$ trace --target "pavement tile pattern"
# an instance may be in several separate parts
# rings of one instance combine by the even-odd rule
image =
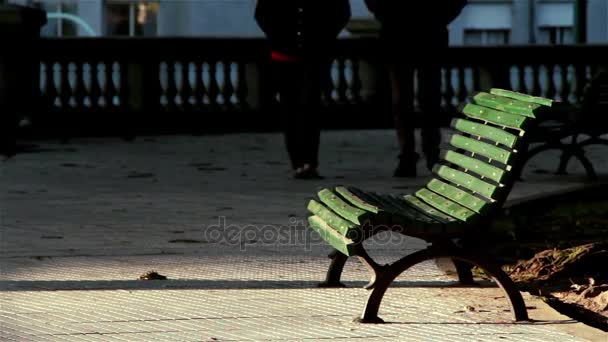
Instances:
[[[0,341],[314,341],[318,340],[405,341],[584,341],[555,327],[568,321],[513,324],[503,292],[491,285],[473,289],[458,287],[453,279],[441,273],[433,262],[424,262],[401,275],[386,295],[379,314],[388,324],[362,325],[351,321],[362,310],[368,292],[360,287],[369,280],[365,268],[355,260],[347,262],[343,278],[346,288],[332,289],[316,288],[327,270],[329,247],[304,226],[306,200],[321,186],[347,184],[381,192],[408,193],[428,181],[429,174],[420,163],[420,178],[406,180],[391,178],[397,152],[393,131],[323,132],[321,158],[323,180],[306,182],[291,180],[281,134],[238,134],[232,135],[139,137],[133,144],[112,138],[77,139],[63,145],[51,140],[39,142],[40,152],[23,154],[0,163]],[[515,185],[511,199],[579,186],[586,181],[580,165],[573,164],[567,176],[556,177],[543,172],[557,166],[557,155],[550,152],[533,159],[525,172],[525,181]],[[372,255],[387,263],[425,246],[423,241],[384,233],[369,243]],[[590,147],[589,153],[603,178],[608,171],[606,148]],[[139,276],[153,269],[168,280],[138,280]]]

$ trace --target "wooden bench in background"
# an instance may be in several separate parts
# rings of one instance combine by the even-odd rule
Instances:
[[[585,148],[591,145],[608,145],[608,95],[608,71],[601,71],[595,75],[585,89],[582,103],[578,105],[563,104],[559,102],[554,103],[551,110],[539,116],[537,122],[530,131],[529,143],[534,144],[532,148],[522,151],[518,174],[519,177],[527,162],[538,154],[548,150],[557,150],[561,151],[559,163],[555,174],[567,174],[567,168],[573,158],[577,159],[585,169],[588,179],[594,180],[598,178],[592,162],[587,156]]]

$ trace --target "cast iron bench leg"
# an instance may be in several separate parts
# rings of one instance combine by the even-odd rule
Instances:
[[[345,285],[340,281],[343,268],[348,258],[349,257],[342,253],[337,250],[333,250],[328,256],[331,260],[330,265],[327,272],[325,281],[322,282],[317,286],[325,288],[340,287],[345,287]]]
[[[492,263],[466,254],[461,250],[454,248],[440,248],[432,246],[428,248],[408,255],[394,263],[383,268],[377,272],[377,278],[369,296],[361,316],[355,319],[356,322],[363,323],[383,323],[384,321],[378,317],[379,308],[384,295],[391,283],[402,273],[411,267],[424,261],[443,257],[450,258],[466,264],[478,266],[487,272],[507,295],[515,321],[528,321],[528,316],[526,307],[522,296],[513,282],[505,272],[498,266]]]

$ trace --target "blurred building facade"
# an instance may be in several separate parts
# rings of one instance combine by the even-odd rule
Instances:
[[[262,34],[252,18],[256,0],[8,0],[10,2],[43,7],[49,13],[57,14],[44,28],[43,34],[47,36],[85,36],[93,34],[100,36],[203,36],[228,37],[261,37]],[[574,0],[470,0],[469,4],[450,27],[450,44],[457,45],[549,44],[568,44],[574,42]],[[587,0],[587,39],[589,43],[608,42],[608,0]],[[354,21],[372,19],[362,0],[351,0]],[[345,31],[343,37],[353,34]],[[71,15],[78,19],[67,18]]]

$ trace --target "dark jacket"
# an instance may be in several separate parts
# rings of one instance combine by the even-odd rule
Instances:
[[[255,19],[259,26],[265,34],[269,41],[272,49],[285,54],[297,56],[306,55],[328,55],[335,40],[350,18],[351,12],[349,0],[258,0],[255,11]]]
[[[375,16],[382,25],[382,29],[381,34],[388,38],[401,40],[405,43],[409,41],[413,44],[432,45],[447,45],[448,32],[447,27],[461,12],[469,0],[365,0],[367,7]]]

